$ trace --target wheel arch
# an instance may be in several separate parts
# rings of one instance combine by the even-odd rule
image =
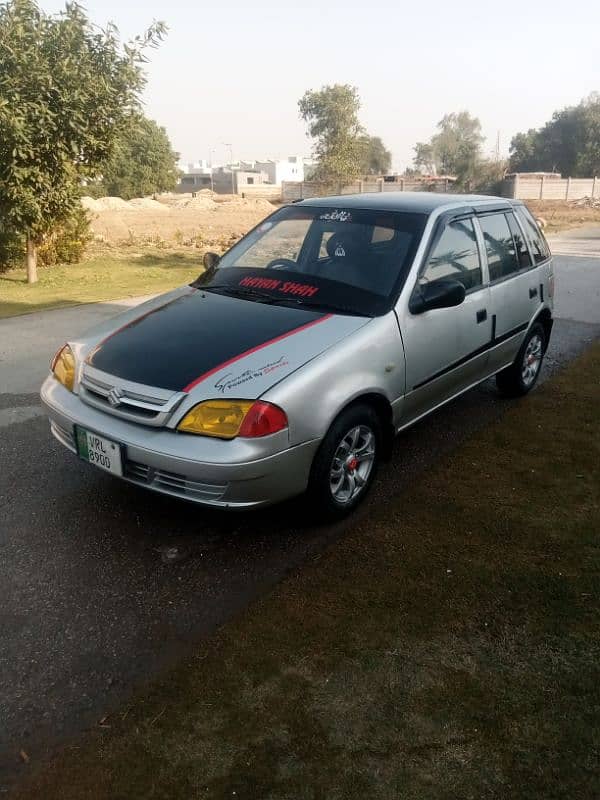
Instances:
[[[544,329],[545,337],[544,352],[547,350],[553,326],[553,319],[551,311],[548,307],[543,307],[536,315],[531,322],[530,329],[535,323],[540,323]]]
[[[339,409],[331,421],[330,426],[333,425],[340,415],[350,408],[359,405],[367,405],[374,409],[381,423],[382,431],[382,454],[384,458],[389,458],[395,436],[395,429],[393,423],[393,413],[392,406],[388,398],[384,394],[373,391],[369,391],[355,396]]]

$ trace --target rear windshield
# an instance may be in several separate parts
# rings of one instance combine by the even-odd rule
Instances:
[[[343,208],[307,207],[291,207],[280,209],[247,235],[222,257],[217,269],[200,277],[196,285],[230,294],[238,293],[247,299],[259,302],[286,303],[290,302],[346,313],[372,316],[382,314],[389,309],[400,288],[413,259],[424,229],[427,217],[421,214],[371,211]]]

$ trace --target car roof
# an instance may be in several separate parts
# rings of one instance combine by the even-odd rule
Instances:
[[[471,207],[491,206],[508,208],[516,204],[511,200],[494,196],[427,192],[418,192],[388,191],[323,197],[318,197],[297,201],[294,205],[321,207],[350,208],[381,211],[398,211],[429,214],[434,211],[442,208]]]

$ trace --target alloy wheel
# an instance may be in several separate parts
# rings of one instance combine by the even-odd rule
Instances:
[[[342,505],[346,505],[352,501],[364,490],[372,470],[375,459],[376,438],[374,433],[367,425],[358,425],[349,430],[340,441],[333,457],[330,470],[330,488],[333,498]]]

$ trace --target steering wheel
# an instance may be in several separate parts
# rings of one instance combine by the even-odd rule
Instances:
[[[280,257],[274,259],[267,264],[266,267],[268,269],[285,270],[289,269],[290,270],[297,271],[297,264],[291,259]]]

